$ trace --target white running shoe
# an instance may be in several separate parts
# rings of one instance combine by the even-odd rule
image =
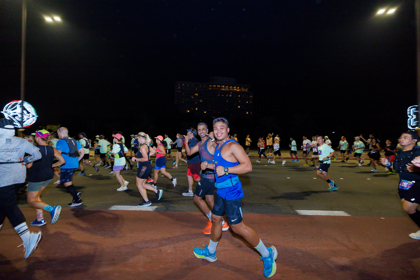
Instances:
[[[128,187],[126,186],[130,183],[127,181],[124,182],[125,187]]]
[[[109,174],[113,174],[113,171],[110,171]]]
[[[409,237],[413,239],[420,240],[420,230],[414,233],[409,234]]]
[[[275,161],[271,161],[270,163],[275,164]]]
[[[31,232],[30,235],[29,239],[28,241],[23,243],[24,249],[24,257],[27,258],[36,250],[37,246],[40,241],[42,237],[42,233],[40,232],[35,233]]]
[[[128,188],[125,186],[121,186],[121,187],[116,190],[118,191],[126,191]]]
[[[268,159],[268,163],[270,163],[270,161],[272,160]]]
[[[191,191],[192,192],[189,191],[185,193],[182,193],[182,196],[189,197],[193,197],[193,192]]]
[[[55,185],[59,185],[61,183],[60,180],[58,180],[53,184]]]
[[[175,188],[177,184],[177,179],[175,178],[173,178],[172,183]]]
[[[283,160],[282,163],[283,167],[286,163],[286,160]]]
[[[377,169],[372,169],[371,172],[377,172]]]
[[[260,160],[255,161],[258,163],[260,163]]]

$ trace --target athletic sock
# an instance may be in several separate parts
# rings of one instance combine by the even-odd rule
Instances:
[[[21,238],[24,243],[24,244],[28,242],[30,238],[30,233],[27,225],[25,221],[14,228],[15,230]]]
[[[414,221],[419,228],[420,226],[420,212],[419,210],[415,210],[417,211],[413,214],[409,214],[409,216],[413,221],[413,223]]]
[[[260,253],[263,258],[267,257],[269,256],[269,252],[268,250],[261,240],[261,238],[259,243],[255,249]]]
[[[152,184],[152,186],[156,188],[157,186],[157,184]]]
[[[76,201],[80,198],[77,196],[77,192],[73,184],[71,186],[70,184],[67,188],[67,191],[71,194],[74,200]]]
[[[218,242],[214,242],[210,239],[209,245],[208,248],[210,254],[213,254],[216,250],[216,249]]]
[[[47,211],[50,212],[55,208],[51,207],[53,206],[47,205],[42,209]]]
[[[332,181],[329,179],[326,180],[328,184],[329,183]]]
[[[210,212],[206,214],[206,215],[211,222],[212,213],[211,210]]]

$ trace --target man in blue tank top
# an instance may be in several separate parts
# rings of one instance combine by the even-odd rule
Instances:
[[[209,235],[211,233],[212,221],[212,214],[210,209],[213,209],[214,201],[215,180],[214,171],[206,168],[207,164],[214,162],[214,152],[215,148],[214,143],[208,134],[208,126],[202,122],[197,125],[197,132],[201,139],[201,141],[191,148],[187,145],[185,145],[187,157],[198,152],[200,156],[202,170],[202,175],[200,180],[197,185],[194,196],[194,201],[199,207],[202,212],[206,215],[209,220],[207,225],[202,232]],[[229,228],[228,224],[223,221],[222,231],[227,231]],[[190,137],[186,136],[186,141],[188,141]],[[205,198],[206,202],[202,199]]]
[[[216,255],[216,248],[222,233],[222,217],[226,214],[227,219],[234,232],[241,236],[261,254],[264,265],[263,275],[268,278],[273,276],[276,271],[276,265],[277,251],[274,246],[267,248],[263,243],[255,231],[244,224],[241,205],[241,200],[244,195],[242,189],[242,185],[237,174],[244,174],[252,171],[252,165],[249,158],[242,147],[234,140],[228,140],[229,132],[228,121],[224,118],[216,118],[213,122],[214,135],[219,144],[215,148],[214,159],[214,163],[204,163],[202,168],[213,169],[215,173],[217,191],[214,198],[214,205],[212,215],[212,227],[209,245],[205,245],[204,249],[198,248],[194,248],[194,255],[198,258],[207,260],[213,262],[217,260]]]

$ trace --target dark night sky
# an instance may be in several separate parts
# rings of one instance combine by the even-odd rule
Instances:
[[[334,131],[341,136],[373,132],[382,137],[396,138],[400,132],[406,129],[406,108],[416,103],[416,75],[414,1],[392,1],[393,5],[399,7],[395,15],[381,18],[373,16],[378,9],[392,2],[371,0],[251,1],[58,1],[28,1],[27,62],[26,100],[36,108],[40,117],[37,124],[59,123],[72,129],[96,134],[121,129],[127,133],[145,130],[150,134],[181,131],[188,125],[196,124],[199,120],[178,114],[173,106],[174,83],[178,80],[200,82],[207,82],[210,76],[235,77],[239,83],[249,84],[254,93],[255,114],[253,137],[271,132],[280,133],[283,138],[293,135],[297,138],[304,134],[329,134]],[[0,107],[20,96],[21,2],[12,0],[2,0],[0,4]],[[54,12],[63,18],[63,24],[48,25],[41,14]],[[244,134],[250,133],[248,125],[238,120],[233,122],[232,129]]]

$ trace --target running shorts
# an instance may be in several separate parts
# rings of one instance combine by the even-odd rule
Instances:
[[[376,160],[379,160],[380,158],[380,153],[378,152],[373,153],[369,152],[368,154],[369,158]]]
[[[363,153],[354,153],[354,157],[356,157],[360,158],[362,154]]]
[[[200,181],[197,185],[195,192],[195,196],[196,195],[199,197],[203,198],[207,195],[214,195],[215,187],[215,179],[210,179],[202,177]]]
[[[53,179],[50,179],[45,181],[39,182],[29,182],[28,184],[27,191],[40,191],[43,186],[47,186],[51,181]]]
[[[140,179],[148,179],[149,176],[152,170],[152,167],[149,161],[145,162],[139,162],[139,166],[137,174],[137,177]]]
[[[274,155],[282,156],[281,155],[281,151],[279,150],[275,151],[274,150]]]
[[[73,174],[77,171],[77,167],[76,169],[60,169],[60,182],[63,183],[71,182],[72,180]]]
[[[161,157],[157,159],[155,165],[154,169],[157,170],[158,170],[166,168],[166,157]]]
[[[201,164],[202,163],[188,163],[188,165],[187,176],[191,176],[192,177],[196,180],[200,178]]]
[[[401,187],[399,186],[398,191],[400,199],[404,199],[409,202],[419,204],[420,202],[420,181],[415,181],[417,182],[414,182],[411,188],[407,190],[401,189]],[[400,186],[401,179],[399,183]]]
[[[318,170],[322,172],[323,172],[327,173],[330,166],[330,164],[321,163],[320,161],[320,165]]]
[[[88,152],[87,154],[85,153],[83,157],[83,160],[89,160],[89,156],[90,156]]]
[[[214,204],[212,214],[214,215],[223,217],[226,213],[227,220],[230,225],[238,224],[242,222],[243,218],[241,198],[236,199],[232,200],[227,200],[220,197],[216,192],[214,200]]]

